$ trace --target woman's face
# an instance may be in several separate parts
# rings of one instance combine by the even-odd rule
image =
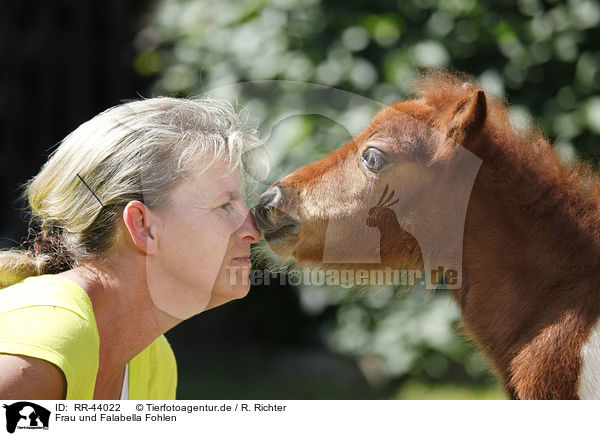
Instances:
[[[250,267],[250,244],[261,239],[253,216],[243,200],[238,170],[224,177],[226,170],[226,162],[219,162],[191,181],[182,183],[170,193],[166,206],[156,211],[157,218],[150,230],[157,246],[156,253],[147,257],[147,271],[150,293],[157,307],[170,315],[180,319],[185,319],[207,309],[246,296],[250,286],[247,279]]]

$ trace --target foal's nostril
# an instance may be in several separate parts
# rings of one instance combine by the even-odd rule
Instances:
[[[281,197],[281,193],[279,187],[275,186],[269,189],[262,194],[259,199],[259,205],[263,207],[271,206],[272,208],[276,204]]]
[[[297,220],[291,216],[293,214],[290,208],[293,196],[293,191],[284,186],[276,185],[270,188],[260,196],[258,203],[255,210],[255,216],[258,229],[262,231],[267,240],[277,238],[298,232],[299,224]]]
[[[254,214],[258,230],[264,231],[272,226],[268,218],[267,214],[268,210],[263,206],[260,203],[256,206]]]
[[[269,218],[269,211],[275,209],[278,203],[281,199],[281,192],[279,187],[275,186],[270,188],[261,195],[255,210],[255,216],[258,228],[263,231],[266,231],[273,227],[273,224]]]

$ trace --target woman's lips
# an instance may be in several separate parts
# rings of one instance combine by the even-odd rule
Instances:
[[[237,258],[233,258],[233,260],[238,262],[251,264],[251,261],[249,257],[235,257]]]

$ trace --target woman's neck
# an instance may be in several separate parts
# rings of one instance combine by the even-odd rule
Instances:
[[[122,263],[120,267],[102,266],[91,264],[86,264],[59,274],[78,284],[88,295],[92,304],[100,341],[99,358],[99,367],[97,377],[96,392],[105,396],[113,396],[116,391],[120,393],[125,365],[154,341],[158,337],[181,321],[171,317],[155,307],[148,293],[143,265],[138,269],[133,261],[126,269]]]

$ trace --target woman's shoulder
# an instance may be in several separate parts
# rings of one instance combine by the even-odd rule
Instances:
[[[85,398],[89,396],[88,387],[91,382],[92,392],[98,363],[99,337],[91,303],[83,290],[73,282],[58,276],[48,275],[29,278],[12,286],[0,290],[0,353],[26,356],[47,361],[57,366],[64,373],[68,386],[67,398]]]
[[[82,288],[74,282],[61,276],[55,275],[43,275],[28,278],[16,284],[0,290],[0,314],[28,307],[38,307],[45,306],[70,310],[85,320],[94,322],[93,309],[88,296]]]

